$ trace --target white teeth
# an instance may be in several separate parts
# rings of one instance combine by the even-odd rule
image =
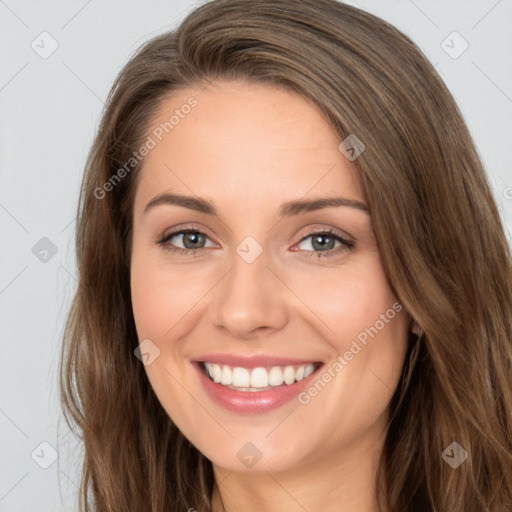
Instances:
[[[268,387],[269,383],[269,376],[267,372],[264,368],[254,368],[251,373],[250,384],[251,387],[260,388]]]
[[[227,366],[223,366],[222,370],[221,379],[221,383],[224,385],[228,385],[232,384],[232,373],[229,367]]]
[[[245,368],[235,367],[232,372],[232,384],[237,387],[250,387],[250,375],[249,371]]]
[[[295,380],[295,370],[293,366],[286,366],[283,375],[284,382],[289,385],[293,383]]]
[[[279,386],[283,384],[283,372],[281,368],[282,367],[277,366],[276,367],[272,367],[269,373],[269,385],[274,386]]]
[[[313,373],[315,369],[315,364],[309,364],[298,366],[293,366],[289,365],[284,367],[276,366],[268,368],[258,367],[251,370],[241,367],[236,367],[232,368],[227,365],[221,365],[206,362],[204,365],[207,373],[214,382],[233,388],[245,388],[242,390],[250,390],[254,391],[261,388],[276,387],[284,384],[290,385],[307,377]]]
[[[213,365],[212,372],[213,370],[213,378],[214,382],[219,383],[221,380],[221,370],[220,366],[217,365]]]

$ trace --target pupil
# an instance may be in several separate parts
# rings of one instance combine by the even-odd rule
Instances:
[[[334,240],[333,238],[323,235],[319,235],[313,238],[313,247],[316,248],[325,249],[329,242],[325,243],[321,243],[322,238],[323,240],[327,240],[331,242],[335,241]],[[315,247],[315,244],[318,244],[318,247]],[[333,247],[328,247],[331,248]]]
[[[192,246],[191,248],[194,248],[194,244],[198,244],[197,243],[201,235],[198,233],[186,233],[185,236],[184,240],[184,244],[188,249],[187,244],[187,242],[191,240]]]

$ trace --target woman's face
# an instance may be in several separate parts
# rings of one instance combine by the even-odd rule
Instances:
[[[330,460],[362,449],[372,451],[382,439],[390,402],[404,363],[409,318],[387,282],[355,165],[338,148],[342,141],[317,109],[295,94],[262,85],[218,81],[205,89],[186,89],[166,100],[148,130],[147,154],[134,201],[131,276],[133,311],[147,375],[162,406],[186,437],[217,466],[234,471],[279,471]],[[327,206],[321,200],[345,199]],[[206,362],[213,378],[206,376]]]

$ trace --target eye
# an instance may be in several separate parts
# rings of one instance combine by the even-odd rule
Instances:
[[[157,244],[161,246],[165,251],[185,255],[200,255],[206,247],[216,246],[213,243],[206,245],[209,238],[205,233],[197,229],[185,228],[167,234],[157,241]],[[307,245],[299,249],[309,254],[306,257],[329,257],[338,255],[340,252],[353,249],[355,244],[336,234],[331,230],[324,230],[322,231],[314,231],[302,239],[297,245]],[[176,246],[180,239],[184,247],[180,247]],[[306,243],[308,239],[312,240]]]
[[[210,239],[206,234],[196,229],[183,229],[165,235],[164,237],[157,242],[163,248],[168,251],[175,253],[184,254],[199,253],[206,247],[205,242]],[[176,247],[176,242],[180,240],[184,247]],[[177,241],[171,242],[174,238]],[[209,245],[214,247],[214,244]]]
[[[306,246],[301,248],[304,250],[311,253],[308,257],[329,257],[337,255],[342,251],[349,249],[350,250],[354,248],[354,243],[349,241],[342,237],[336,234],[331,230],[312,232],[301,240],[298,245],[302,244]],[[335,247],[336,243],[340,244],[336,247]]]

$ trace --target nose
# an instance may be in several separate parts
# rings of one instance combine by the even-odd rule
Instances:
[[[287,293],[290,293],[269,267],[264,251],[255,261],[249,263],[235,253],[231,269],[214,289],[214,298],[211,304],[211,318],[216,328],[221,328],[237,339],[244,340],[255,339],[264,332],[268,334],[282,328],[288,322]]]

